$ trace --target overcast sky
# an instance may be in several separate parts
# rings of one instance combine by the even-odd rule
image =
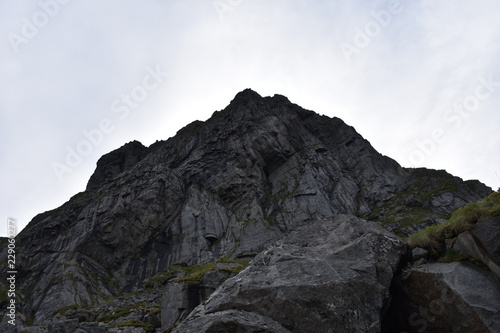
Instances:
[[[500,185],[500,19],[500,2],[496,0],[384,1],[362,0],[219,0],[123,0],[91,1],[52,0],[30,1],[5,0],[0,2],[0,131],[1,190],[0,197],[0,235],[7,235],[7,217],[16,218],[21,229],[37,214],[58,207],[84,188],[100,156],[135,139],[149,146],[156,140],[166,140],[191,121],[208,119],[215,110],[223,109],[239,90],[251,88],[263,96],[281,94],[303,107],[329,116],[336,116],[353,126],[380,152],[395,159],[403,166],[443,169],[464,179],[478,179],[496,190]]]

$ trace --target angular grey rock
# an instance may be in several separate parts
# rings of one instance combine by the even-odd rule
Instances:
[[[139,142],[137,141],[132,141],[118,149],[101,157],[97,163],[97,168],[89,180],[86,190],[90,190],[96,188],[103,184],[112,180],[120,174],[128,170],[137,164],[141,160],[144,158],[147,153],[148,149]]]
[[[416,247],[418,248],[412,248],[412,257],[414,261],[418,260],[422,258],[427,258],[429,254],[429,252],[425,249]]]
[[[13,329],[12,332],[31,333],[47,333],[47,328],[45,327],[37,327],[33,326],[29,327],[17,326],[17,331]],[[10,333],[10,331],[6,330],[3,331]],[[11,325],[11,328],[12,330],[12,326]]]
[[[268,317],[252,312],[248,312],[240,310],[225,310],[219,312],[208,314],[195,320],[187,322],[173,332],[192,333],[212,332],[223,333],[246,333],[251,332],[274,333],[293,333]]]
[[[107,333],[146,333],[146,332],[143,328],[139,327],[122,327],[118,328],[112,328],[107,330]]]
[[[172,283],[167,286],[164,292],[164,296],[162,300],[161,311],[161,325],[166,328],[172,326],[178,321],[184,318],[197,306],[213,292],[213,289],[207,289],[204,285],[181,283]]]
[[[500,217],[495,217],[478,223],[473,226],[469,231],[476,240],[481,247],[485,250],[488,256],[492,261],[498,265],[500,265]]]
[[[416,267],[418,267],[428,263],[428,260],[424,257],[423,257],[419,259],[414,262],[413,265]]]
[[[402,254],[406,252],[406,243],[375,224],[349,215],[337,215],[332,219],[309,222],[292,231],[284,238],[255,257],[250,266],[235,277],[228,280],[212,294],[206,302],[195,309],[185,321],[173,332],[214,332],[208,327],[222,327],[224,323],[231,321],[234,332],[244,332],[246,327],[242,324],[250,313],[269,318],[291,332],[379,332],[384,311],[388,307],[390,299],[389,289],[393,275],[397,268]],[[252,331],[267,331],[265,326],[255,326]]]
[[[79,325],[79,323],[77,319],[72,319],[74,320],[69,320],[57,322],[52,323],[48,325],[48,333],[74,333],[77,329]]]
[[[468,263],[457,262],[453,263],[432,263],[413,268],[406,279],[399,282],[401,294],[393,306],[396,311],[391,314],[393,321],[399,323],[392,328],[397,327],[398,331],[415,332],[500,332],[500,284],[498,278],[492,273]]]
[[[83,326],[78,329],[83,333],[107,333],[108,329],[104,327],[92,326]]]
[[[453,249],[468,255],[482,261],[486,266],[500,278],[500,217],[490,219],[480,222],[475,225],[467,231],[460,234],[456,239],[453,245]]]

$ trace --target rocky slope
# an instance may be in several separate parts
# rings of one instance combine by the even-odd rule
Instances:
[[[468,202],[476,201],[491,193],[491,189],[476,181],[464,181],[443,171],[402,168],[393,160],[380,154],[352,128],[339,119],[322,116],[293,104],[284,96],[263,97],[248,89],[239,93],[224,110],[215,112],[209,120],[195,122],[180,130],[173,138],[146,147],[135,141],[100,158],[85,192],[76,195],[60,208],[36,216],[18,236],[18,287],[22,292],[19,326],[32,327],[31,331],[70,331],[79,326],[80,332],[112,332],[119,325],[138,331],[173,328],[218,287],[217,293],[202,309],[198,308],[176,331],[210,331],[213,326],[236,325],[238,333],[258,322],[276,332],[308,332],[304,327],[290,321],[307,307],[319,327],[351,327],[353,331],[378,331],[390,299],[387,291],[405,251],[396,237],[358,218],[370,219],[401,236],[428,225],[442,222],[458,207]],[[289,309],[286,319],[273,312],[256,311],[260,301],[274,303],[278,298],[280,306]],[[241,273],[242,288],[237,288],[233,277],[253,258],[250,267]],[[370,308],[362,308],[349,291],[369,300]],[[341,271],[342,283],[329,276],[326,266]],[[270,290],[275,293],[272,300],[258,296]],[[318,303],[322,289],[332,295]],[[300,273],[282,275],[295,267],[300,268]],[[5,315],[0,328],[9,329]],[[357,255],[366,259],[356,267]],[[301,293],[292,293],[293,286],[300,286]],[[6,247],[2,246],[1,258],[6,258]],[[264,261],[272,262],[272,266],[262,266]],[[319,275],[318,280],[312,278],[316,271]],[[302,238],[311,240],[300,244]]]

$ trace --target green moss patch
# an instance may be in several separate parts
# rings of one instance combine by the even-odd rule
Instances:
[[[136,320],[126,320],[128,321],[124,321],[118,324],[117,325],[118,328],[127,327],[127,326],[132,327],[141,327],[147,332],[153,332],[154,330],[154,328],[152,324]]]
[[[394,196],[387,201],[379,203],[374,207],[372,207],[372,212],[364,217],[370,220],[380,221],[384,227],[390,227],[394,229],[396,233],[403,228],[418,224],[424,224],[431,220],[441,219],[446,220],[450,219],[451,214],[442,210],[432,207],[432,201],[442,195],[448,193],[455,194],[463,188],[468,188],[474,192],[479,182],[475,181],[469,181],[463,182],[459,179],[448,174],[444,171],[424,169],[413,169],[414,181],[404,190],[394,194]]]
[[[495,192],[486,198],[476,203],[470,203],[454,212],[448,221],[440,225],[432,226],[425,228],[410,236],[408,240],[410,247],[421,247],[429,250],[431,254],[438,255],[442,255],[445,247],[445,240],[454,238],[477,223],[495,217],[500,216],[500,193]]]
[[[167,269],[166,271],[158,273],[144,283],[144,287],[151,287],[156,288],[166,283],[173,282],[195,284],[201,284],[203,278],[208,272],[215,271],[224,271],[233,274],[237,274],[247,267],[250,261],[251,260],[243,260],[224,258],[220,258],[215,261],[206,264],[186,266],[174,266]],[[220,264],[232,264],[234,265],[220,267]]]
[[[121,309],[112,314],[106,314],[102,316],[98,319],[98,321],[108,323],[115,320],[128,315],[133,311],[129,309]]]

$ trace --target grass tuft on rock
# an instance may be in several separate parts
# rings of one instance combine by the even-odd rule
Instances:
[[[495,217],[500,216],[500,193],[495,192],[484,199],[475,203],[470,203],[454,212],[448,221],[440,225],[435,225],[424,228],[417,232],[409,236],[408,242],[411,248],[419,247],[427,249],[434,256],[442,254],[445,248],[445,240],[453,238],[457,236],[479,222]]]

